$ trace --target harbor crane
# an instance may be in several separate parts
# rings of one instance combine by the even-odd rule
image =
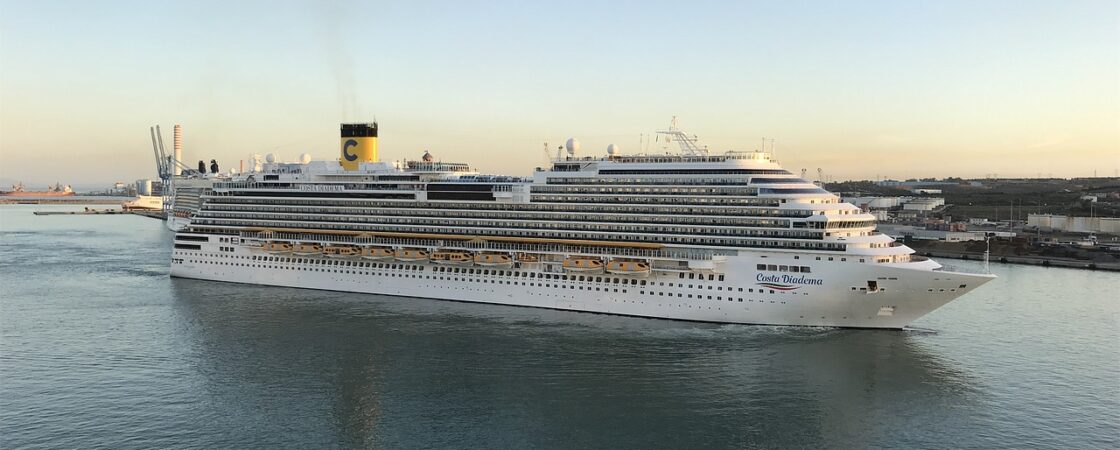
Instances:
[[[161,181],[166,184],[174,176],[175,168],[179,168],[184,175],[201,175],[196,169],[186,165],[180,161],[176,160],[174,156],[166,151],[163,144],[162,134],[159,125],[150,128],[153,147],[157,168],[157,173]]]

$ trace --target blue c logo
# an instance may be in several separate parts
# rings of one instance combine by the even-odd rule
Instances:
[[[353,139],[349,139],[344,143],[343,148],[343,154],[344,158],[348,161],[356,161],[358,158],[358,156],[349,152],[349,149],[352,147],[358,146],[358,142]]]

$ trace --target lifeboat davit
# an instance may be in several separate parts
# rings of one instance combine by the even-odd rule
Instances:
[[[386,260],[394,258],[395,253],[391,248],[377,247],[366,247],[361,250],[361,258],[369,260]]]
[[[563,261],[563,269],[570,272],[592,272],[597,273],[602,271],[604,267],[603,261],[601,259],[588,257],[569,257]]]
[[[650,274],[651,269],[649,262],[639,261],[617,260],[610,260],[606,266],[606,271],[613,274],[645,276]]]
[[[537,255],[526,253],[519,253],[516,258],[518,262],[527,263],[534,263],[539,262],[539,258]]]
[[[352,246],[328,246],[322,249],[325,256],[335,258],[341,258],[357,256],[360,254],[360,250],[356,247]]]
[[[287,253],[291,251],[293,247],[291,243],[285,242],[271,241],[265,243],[262,248],[265,252],[273,254],[278,254]]]
[[[422,249],[401,249],[396,251],[395,256],[396,260],[404,262],[427,261],[429,256],[427,251]]]
[[[470,264],[472,259],[470,253],[459,251],[437,251],[432,254],[430,260],[434,263],[448,265],[465,265]]]
[[[474,257],[475,264],[486,267],[491,267],[510,268],[513,264],[513,260],[511,256],[507,254],[493,253],[482,253],[484,254],[479,254]]]
[[[295,245],[292,251],[295,255],[303,256],[307,256],[319,254],[323,252],[323,246],[319,244],[311,243],[300,243]]]

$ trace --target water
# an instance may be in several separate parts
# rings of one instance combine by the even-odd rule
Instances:
[[[1120,443],[1120,307],[1115,297],[1120,274],[1039,267],[992,265],[1001,278],[916,323],[912,332],[711,325],[543,310],[173,279],[168,278],[169,234],[157,220],[128,216],[31,216],[31,211],[79,206],[0,206],[0,448],[265,448],[372,447],[535,448],[546,447],[647,448],[745,447],[940,448],[1116,448]]]

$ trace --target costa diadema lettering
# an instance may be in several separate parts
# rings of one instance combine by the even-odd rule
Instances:
[[[880,328],[900,328],[993,279],[989,274],[953,272],[876,231],[875,217],[784,169],[765,152],[710,152],[696,144],[696,138],[673,127],[661,133],[681,146],[680,153],[625,155],[613,144],[604,156],[581,156],[576,140],[568,140],[568,153],[528,177],[484,175],[461,163],[442,162],[427,153],[420,161],[376,162],[377,124],[343,124],[339,158],[327,161],[264,164],[259,171],[208,183],[176,182],[172,277],[404,296],[419,302],[440,299],[660,318],[729,323]]]

